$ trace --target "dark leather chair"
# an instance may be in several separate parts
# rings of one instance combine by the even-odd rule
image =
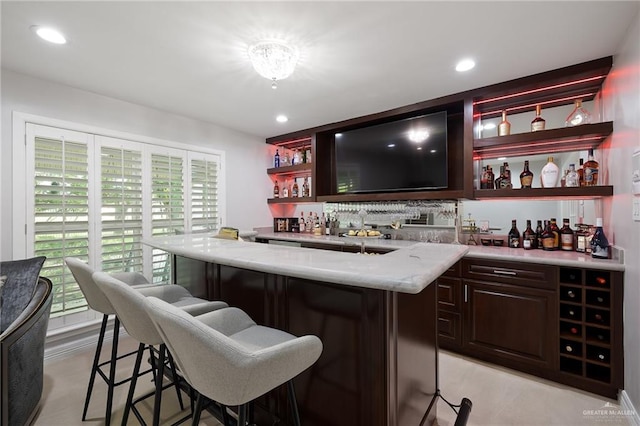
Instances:
[[[30,424],[37,413],[43,389],[43,371],[44,347],[52,300],[52,284],[50,280],[39,276],[45,257],[38,257],[30,259],[0,262],[0,277],[3,284],[0,290],[0,390],[1,394],[0,415],[0,426]]]

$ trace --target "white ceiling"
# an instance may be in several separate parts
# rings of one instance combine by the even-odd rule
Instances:
[[[262,137],[267,137],[352,118],[614,54],[639,8],[639,1],[431,2],[114,2],[1,1],[2,35],[1,67],[89,91],[210,122]],[[253,70],[246,52],[247,46],[263,38],[283,38],[298,46],[302,56],[296,71],[275,90]],[[43,42],[29,29],[33,25],[57,26],[70,41],[61,47]],[[476,69],[464,74],[454,72],[455,61],[468,56],[477,61]],[[275,123],[275,116],[282,113],[290,117],[288,124]]]

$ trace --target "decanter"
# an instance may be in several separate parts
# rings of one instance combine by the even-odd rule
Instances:
[[[577,125],[586,124],[590,123],[591,117],[590,113],[582,107],[582,100],[575,100],[575,106],[573,110],[566,119],[565,124],[566,127],[577,126]]]

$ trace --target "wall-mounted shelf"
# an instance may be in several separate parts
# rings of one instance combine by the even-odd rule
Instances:
[[[317,202],[352,202],[375,201],[413,200],[436,200],[457,199],[464,198],[463,190],[440,190],[437,191],[403,192],[379,193],[375,194],[371,193],[361,194],[348,194],[326,195],[316,196]]]
[[[302,163],[304,164],[299,164],[291,166],[287,166],[272,168],[267,169],[267,173],[270,175],[298,175],[311,174],[312,168],[312,163]]]
[[[271,198],[267,200],[269,205],[270,204],[286,204],[303,203],[314,202],[316,201],[315,197],[289,197],[287,198]]]
[[[598,147],[613,131],[613,122],[604,122],[603,123],[587,124],[579,126],[545,130],[541,131],[478,139],[474,139],[474,159],[496,158],[507,155],[511,156],[545,154],[592,149]]]
[[[474,191],[474,199],[480,199],[520,198],[554,198],[559,197],[566,198],[589,199],[604,197],[613,195],[613,186],[589,186],[587,187],[568,187],[546,188],[531,188],[509,189],[483,189]]]

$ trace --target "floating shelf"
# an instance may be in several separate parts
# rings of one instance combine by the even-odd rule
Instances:
[[[407,200],[445,200],[449,199],[454,200],[465,197],[463,190],[440,190],[436,191],[404,192],[377,193],[357,194],[317,195],[317,202],[361,202],[384,201]]]
[[[497,190],[491,189],[474,190],[474,199],[480,199],[518,198],[557,198],[555,197],[582,199],[590,199],[604,197],[613,195],[613,186],[591,186],[587,187],[568,187],[546,188],[502,189]]]
[[[271,198],[267,200],[269,205],[270,204],[290,204],[301,203],[314,202],[316,201],[315,197],[289,197],[287,198]]]
[[[313,164],[311,163],[298,164],[298,165],[278,167],[276,168],[270,168],[266,170],[269,175],[296,175],[311,174]]]
[[[486,159],[509,155],[510,156],[546,154],[592,149],[598,147],[613,131],[613,122],[604,122],[603,123],[587,124],[573,127],[569,127],[517,134],[478,139],[474,139],[474,159]]]

